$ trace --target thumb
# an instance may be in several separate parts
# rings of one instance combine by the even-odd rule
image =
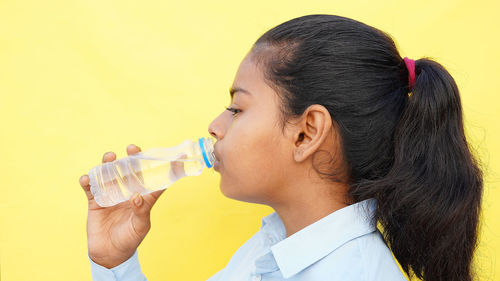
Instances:
[[[130,203],[132,207],[133,212],[132,221],[132,226],[137,235],[141,236],[145,236],[149,230],[151,225],[150,222],[150,213],[151,207],[149,207],[147,203],[139,193],[135,193],[130,199]]]
[[[135,193],[130,199],[134,214],[139,217],[143,217],[145,215],[149,214],[151,208],[144,199],[139,193]]]

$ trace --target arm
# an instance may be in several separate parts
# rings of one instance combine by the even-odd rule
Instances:
[[[140,265],[138,258],[138,252],[136,251],[128,260],[117,266],[110,269],[104,267],[95,263],[89,256],[89,260],[91,267],[92,280],[95,281],[148,281],[144,275],[141,270]],[[207,281],[219,281],[224,271],[224,268],[209,278]]]

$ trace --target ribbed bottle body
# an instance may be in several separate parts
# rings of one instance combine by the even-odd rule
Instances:
[[[165,189],[178,180],[187,176],[197,176],[201,174],[204,168],[209,167],[213,164],[214,159],[213,150],[213,140],[203,138],[196,142],[187,140],[177,146],[168,148],[154,148],[123,158],[94,167],[89,172],[91,191],[97,203],[101,206],[105,207],[112,206],[121,202],[126,201],[135,193],[139,193],[143,195],[158,190]]]

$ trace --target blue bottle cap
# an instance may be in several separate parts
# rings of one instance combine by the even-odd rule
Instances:
[[[207,155],[207,151],[206,151],[204,142],[204,138],[199,138],[199,143],[202,153],[205,163],[208,168],[211,168],[212,166],[212,165],[209,160],[209,156]]]

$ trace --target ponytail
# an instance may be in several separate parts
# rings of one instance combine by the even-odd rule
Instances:
[[[467,281],[474,280],[471,269],[474,250],[476,246],[483,183],[482,174],[474,157],[471,153],[464,133],[461,103],[457,86],[454,80],[442,65],[426,58],[417,60],[415,66],[416,80],[400,120],[395,129],[394,138],[394,164],[387,175],[380,180],[361,182],[353,188],[355,197],[365,197],[373,194],[379,201],[377,217],[383,228],[383,235],[404,271],[410,276],[410,268],[417,277],[426,281],[462,280]]]

